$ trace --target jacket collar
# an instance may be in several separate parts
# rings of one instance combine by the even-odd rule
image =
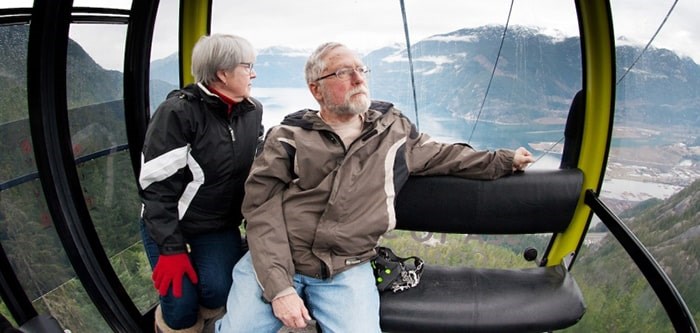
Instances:
[[[198,82],[198,83],[189,85],[180,90],[182,93],[200,97],[202,101],[206,103],[216,110],[221,110],[227,114],[229,108],[229,104],[225,102],[221,97],[208,89],[203,83]],[[256,107],[254,102],[249,97],[240,102],[232,105],[230,115],[233,116],[237,116],[247,112],[254,111]]]
[[[311,130],[330,129],[330,127],[322,121],[318,115],[319,110],[304,109],[299,111],[289,114],[282,120],[281,124],[291,126],[300,127],[307,130]],[[364,123],[373,123],[382,118],[386,118],[390,111],[393,107],[392,103],[381,101],[372,101],[369,110],[363,115]]]

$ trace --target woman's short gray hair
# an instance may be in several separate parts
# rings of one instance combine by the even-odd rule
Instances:
[[[231,70],[243,62],[255,60],[256,53],[251,43],[245,39],[239,36],[224,34],[213,34],[209,36],[202,36],[195,45],[192,52],[192,63],[191,70],[194,77],[195,81],[208,85],[218,80],[216,73],[220,70]]]
[[[319,77],[320,77],[324,70],[326,65],[324,60],[323,60],[328,53],[333,50],[340,47],[347,47],[341,43],[333,42],[326,42],[328,43],[321,44],[309,57],[306,63],[305,68],[305,78],[308,85],[313,82]]]

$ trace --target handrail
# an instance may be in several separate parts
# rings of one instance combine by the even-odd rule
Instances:
[[[589,189],[585,194],[585,202],[606,226],[612,235],[616,238],[633,260],[644,276],[656,294],[666,311],[677,333],[678,332],[690,332],[697,333],[698,331],[692,315],[680,294],[666,274],[646,248],[636,237],[632,231],[600,200],[594,191]]]
[[[103,157],[129,149],[127,143],[118,145],[106,148],[87,155],[85,155],[75,159],[75,164],[77,166],[95,159]],[[0,183],[0,192],[7,190],[14,187],[39,178],[39,171],[30,173],[11,179],[8,181]]]

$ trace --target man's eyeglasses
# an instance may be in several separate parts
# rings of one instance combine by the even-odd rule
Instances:
[[[348,80],[351,78],[352,74],[356,72],[359,75],[363,77],[367,73],[371,70],[366,66],[358,66],[360,67],[350,68],[348,67],[339,69],[335,72],[318,78],[314,81],[319,81],[330,77],[335,76],[340,80]]]
[[[238,64],[245,67],[246,67],[248,73],[252,73],[254,69],[254,63],[253,63],[242,62]]]

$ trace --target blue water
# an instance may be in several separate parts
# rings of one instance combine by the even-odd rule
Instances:
[[[516,148],[520,146],[527,146],[528,143],[537,142],[555,142],[560,140],[563,136],[564,130],[563,125],[547,125],[529,124],[507,125],[484,122],[480,122],[474,127],[474,121],[469,121],[457,118],[448,118],[450,119],[439,120],[434,123],[440,126],[435,127],[432,123],[428,123],[420,130],[435,136],[444,136],[454,138],[461,142],[466,142],[478,149]]]

